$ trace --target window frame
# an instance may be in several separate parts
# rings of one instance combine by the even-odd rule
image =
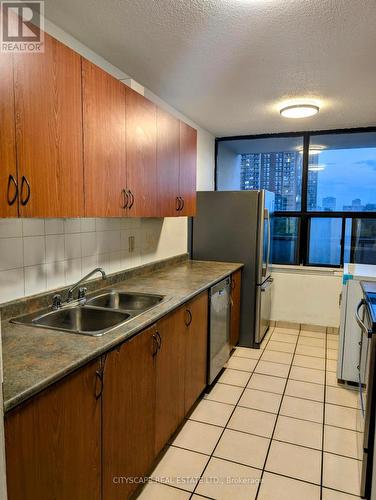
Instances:
[[[314,264],[313,267],[334,268],[342,268],[344,264],[345,242],[346,219],[376,219],[376,212],[367,212],[335,211],[331,212],[317,211],[309,211],[307,206],[308,202],[308,175],[310,138],[314,136],[321,135],[351,134],[364,133],[376,133],[376,126],[366,127],[340,129],[291,132],[268,134],[244,135],[215,138],[214,189],[217,192],[218,164],[218,144],[225,141],[238,140],[283,138],[303,137],[302,185],[301,202],[301,210],[291,211],[275,211],[274,217],[297,217],[300,221],[300,228],[297,246],[297,262],[283,265],[292,265],[313,266],[308,262],[309,252],[309,226],[311,218],[342,218],[340,265],[324,264]],[[351,257],[353,257],[354,252],[351,247]]]

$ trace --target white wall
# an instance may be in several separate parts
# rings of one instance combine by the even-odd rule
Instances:
[[[315,268],[293,268],[286,266],[273,266],[273,274],[272,320],[281,320],[318,325],[335,327],[339,327],[339,297],[342,285],[342,272],[337,270],[330,270]]]

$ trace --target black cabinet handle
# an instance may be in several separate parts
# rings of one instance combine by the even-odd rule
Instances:
[[[182,204],[180,211],[181,210],[185,209],[184,208],[185,203],[184,198],[180,197]]]
[[[97,380],[99,380],[100,384],[100,385],[98,393],[97,391],[95,396],[97,400],[102,396],[103,390],[103,371],[102,369],[96,371]]]
[[[192,314],[190,310],[188,309],[186,309],[186,312],[188,316],[188,320],[186,322],[185,320],[185,324],[188,328],[192,322]]]
[[[160,351],[162,344],[162,339],[160,334],[158,330],[156,333],[157,336],[158,348]]]
[[[123,189],[122,192],[124,202],[122,208],[125,209],[128,207],[129,201],[129,194],[127,190]]]
[[[156,334],[153,334],[152,339],[153,337],[153,343],[154,349],[152,355],[154,358],[157,354],[159,349],[159,342]]]
[[[18,185],[16,180],[12,174],[10,174],[8,179],[7,194],[7,201],[9,206],[12,206],[15,202],[18,196]],[[11,184],[13,183],[15,190],[15,192],[12,198],[11,199],[10,194]]]
[[[30,184],[26,177],[24,176],[22,176],[21,187],[20,192],[21,190],[21,205],[24,206],[29,202],[31,193]],[[27,191],[26,198],[23,197],[24,188],[25,184],[27,188]]]
[[[176,200],[176,206],[175,204],[176,211],[179,211],[181,206],[180,196],[179,198],[177,195]]]
[[[131,201],[128,207],[130,210],[133,207],[135,199],[133,194],[131,190],[128,191]]]

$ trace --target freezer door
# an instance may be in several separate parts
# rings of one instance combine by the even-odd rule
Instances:
[[[257,286],[256,297],[256,332],[255,339],[256,343],[260,343],[264,337],[269,328],[270,324],[271,310],[271,299],[273,279],[274,278],[268,277],[263,284]]]

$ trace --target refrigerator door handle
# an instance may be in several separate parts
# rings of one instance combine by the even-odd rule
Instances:
[[[266,276],[269,272],[270,262],[270,252],[271,242],[271,238],[270,229],[271,231],[270,217],[269,210],[267,209],[265,209],[265,218],[267,219],[268,235],[267,257],[266,262]]]

